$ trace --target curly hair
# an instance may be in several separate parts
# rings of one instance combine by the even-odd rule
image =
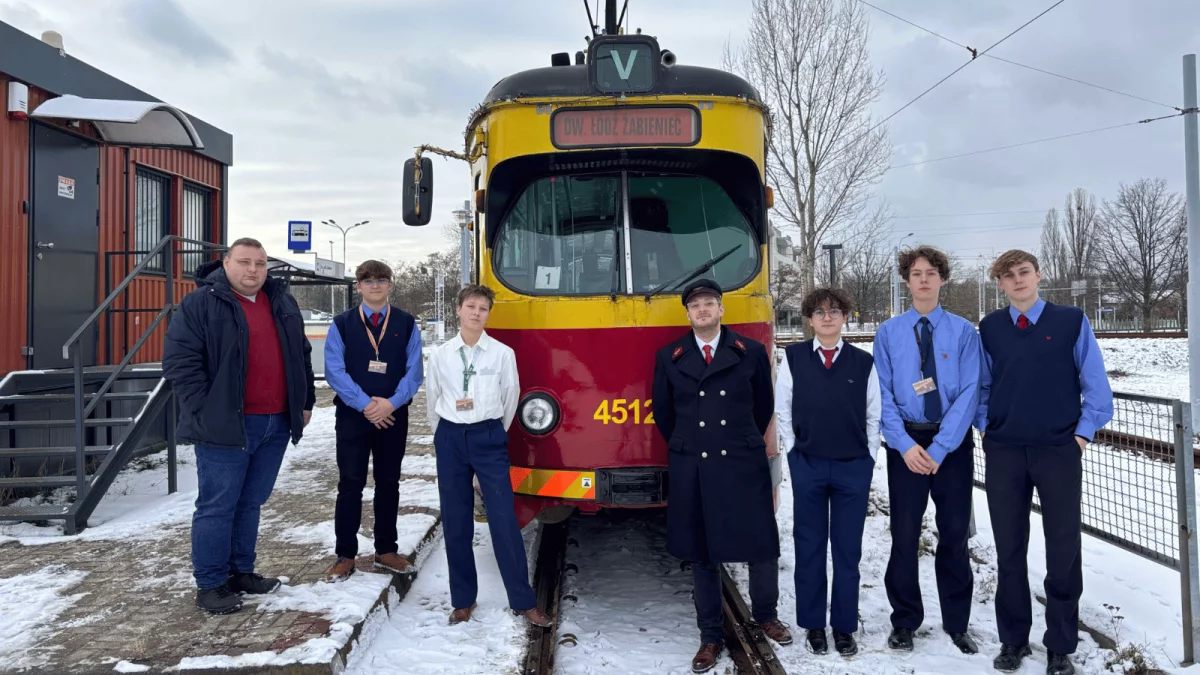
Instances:
[[[922,245],[907,249],[900,253],[897,262],[901,278],[907,281],[912,267],[919,259],[924,258],[932,266],[936,268],[942,281],[949,281],[951,272],[949,258],[946,253],[934,247],[927,245]]]
[[[802,312],[803,316],[811,318],[817,309],[827,306],[831,309],[840,309],[847,317],[853,310],[853,303],[850,296],[846,291],[835,288],[817,288],[806,295],[802,302]]]
[[[1012,268],[1016,266],[1027,262],[1032,263],[1035,272],[1040,270],[1038,260],[1036,256],[1028,252],[1017,249],[1012,249],[1000,255],[993,263],[989,272],[991,278],[998,279]]]

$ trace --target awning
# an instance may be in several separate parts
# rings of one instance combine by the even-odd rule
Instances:
[[[186,115],[179,109],[160,102],[96,99],[86,99],[71,95],[66,95],[44,102],[29,114],[32,118],[40,118],[88,121],[93,123],[104,142],[116,144],[200,149],[204,147],[199,135]]]

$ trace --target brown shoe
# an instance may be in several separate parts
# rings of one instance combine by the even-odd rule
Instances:
[[[770,622],[762,623],[760,626],[769,638],[782,646],[790,645],[793,641],[793,637],[785,624],[777,620]]]
[[[336,563],[328,571],[326,577],[326,582],[337,582],[345,580],[355,572],[355,560],[352,558],[338,557]]]
[[[450,625],[454,625],[460,623],[465,622],[470,620],[473,612],[477,605],[473,604],[466,608],[456,609],[450,614],[449,621]]]
[[[415,575],[417,570],[407,559],[395,553],[375,554],[374,563],[375,567],[387,570],[400,575]]]
[[[536,606],[528,610],[522,611],[514,610],[514,614],[523,616],[530,625],[545,628],[549,628],[553,626],[553,620],[549,615]]]
[[[701,647],[692,661],[692,673],[703,673],[712,669],[715,665],[721,653],[721,646],[714,643],[704,643]]]

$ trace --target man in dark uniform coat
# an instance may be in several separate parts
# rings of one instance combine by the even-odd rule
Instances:
[[[721,587],[720,564],[730,562],[748,562],[753,618],[773,640],[784,646],[793,640],[788,630],[777,618],[779,538],[774,512],[772,481],[764,437],[772,418],[774,401],[770,362],[764,345],[722,326],[721,288],[712,280],[701,279],[685,288],[682,298],[693,330],[657,352],[653,385],[655,423],[669,446],[668,552],[692,563],[695,602],[702,645],[692,663],[692,672],[701,673],[714,667],[722,649]]]

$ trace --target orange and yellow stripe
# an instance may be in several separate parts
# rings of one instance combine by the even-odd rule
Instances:
[[[513,490],[516,494],[569,499],[595,500],[595,473],[591,471],[551,470],[511,466],[510,477]]]

